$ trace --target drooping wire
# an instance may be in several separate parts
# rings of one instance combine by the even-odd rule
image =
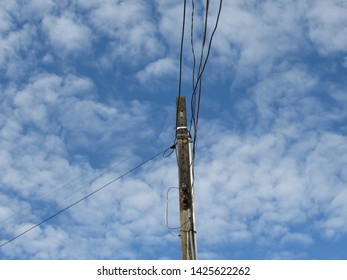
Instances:
[[[176,144],[173,144],[173,145],[163,152],[163,157],[166,158],[170,157],[172,155],[176,148]]]
[[[220,2],[217,16],[216,20],[215,25],[211,34],[208,46],[208,49],[206,57],[203,64],[201,72],[200,72],[196,83],[194,89],[196,91],[200,79],[201,79],[206,67],[210,54],[212,46],[213,39],[217,30],[221,14],[222,7],[223,3],[223,0],[220,0]]]
[[[184,4],[183,13],[181,37],[180,49],[180,53],[179,72],[179,89],[178,96],[180,97],[182,93],[182,78],[183,60],[183,54],[184,42],[185,30],[186,12],[186,8],[187,4],[185,3],[188,1],[184,0]]]
[[[49,208],[45,210],[45,213],[49,213],[54,211],[57,207],[58,204],[58,206],[70,198],[77,193],[89,186],[96,181],[101,178],[106,174],[110,172],[121,165],[129,159],[125,159],[112,166],[80,187],[72,192],[62,199],[58,200],[55,205],[50,206]],[[42,201],[46,198],[56,193],[60,190],[64,189],[69,186],[74,182],[86,175],[86,172],[80,176],[74,179],[49,193],[45,194],[38,198],[36,199]],[[26,210],[28,210],[31,206],[27,206],[14,214],[4,219],[3,222],[4,222],[16,216],[17,216]],[[10,233],[6,234],[9,235],[13,234],[21,229],[27,225],[24,224],[16,228]],[[30,222],[35,223],[35,220],[39,219],[43,217],[43,214],[39,215],[37,215],[33,218],[32,218]]]
[[[197,131],[199,114],[200,112],[200,102],[201,98],[202,82],[202,70],[204,55],[204,50],[206,41],[207,31],[208,18],[209,10],[209,0],[206,0],[205,16],[204,23],[204,28],[202,42],[200,57],[199,67],[198,74],[199,72],[199,77],[197,81],[197,85],[199,85],[197,104],[198,105],[194,104],[195,109],[197,105],[197,111],[193,110],[192,115],[194,115],[194,132],[193,139],[192,158],[192,162],[194,163],[196,148]],[[196,102],[196,90],[195,85],[193,89],[194,102]]]
[[[175,106],[179,107],[180,98],[182,94],[182,84],[183,64],[183,54],[184,44],[185,30],[186,18],[186,14],[187,0],[184,0],[183,14],[182,17],[182,23],[181,40],[180,45],[179,64],[179,76],[178,95],[178,104]],[[177,135],[176,134],[176,130],[177,122],[175,125],[175,131],[174,144],[172,145],[176,146]],[[176,122],[178,118],[178,110],[176,110]]]
[[[81,175],[77,177],[57,188],[52,191],[53,192],[46,193],[39,197],[38,200],[42,200],[48,197],[65,188],[81,178],[82,178],[83,175]],[[25,206],[27,207],[24,207],[12,214],[4,218],[0,221],[0,224],[2,224],[11,219],[17,216],[30,208],[30,206]]]
[[[169,226],[169,192],[173,189],[180,189],[176,187],[171,187],[169,188],[168,189],[166,195],[166,199],[165,216],[165,223],[166,227],[170,230],[176,230],[181,228],[180,226],[174,227]]]
[[[180,189],[176,187],[171,187],[167,190],[166,197],[166,203],[164,215],[165,217],[165,224],[168,229],[171,232],[169,233],[175,237],[179,236],[178,234],[177,236],[173,234],[172,233],[171,231],[175,230],[179,230],[185,225],[190,222],[190,218],[182,224],[180,226],[172,227],[169,224],[169,192],[173,189]],[[177,198],[179,198],[178,196]]]
[[[38,223],[37,223],[21,233],[16,235],[8,240],[0,244],[0,248],[17,239],[36,228],[52,219],[71,208],[90,197],[104,189],[113,183],[119,180],[133,172],[141,167],[147,163],[153,160],[168,150],[167,148],[158,153],[142,162],[133,168],[124,173],[116,178],[112,180],[85,196],[55,213],[51,215],[47,218]]]
[[[200,59],[199,72],[197,79],[193,87],[192,100],[192,120],[194,133],[193,134],[192,162],[194,163],[196,151],[197,141],[197,133],[198,125],[200,110],[201,97],[202,89],[202,77],[206,67],[210,54],[212,46],[212,42],[218,26],[220,18],[222,7],[223,2],[224,1],[220,0],[218,12],[213,30],[210,37],[206,56],[204,60],[203,59],[204,46],[206,41],[207,26],[207,22],[209,6],[209,0],[206,0],[206,8],[204,26],[204,36],[202,42],[202,47]],[[198,96],[196,99],[197,89],[198,91]]]
[[[191,48],[193,60],[192,75],[192,90],[194,94],[195,79],[196,61],[195,49],[194,44],[194,24],[195,8],[195,4],[194,0],[192,0],[191,5],[192,3],[191,22]],[[195,122],[194,117],[195,114],[193,113],[195,109],[193,106],[194,102],[195,104],[194,98],[195,100],[195,96],[193,93],[191,100],[191,106],[192,118],[190,122],[190,127],[189,131],[191,131],[191,128],[194,122]]]

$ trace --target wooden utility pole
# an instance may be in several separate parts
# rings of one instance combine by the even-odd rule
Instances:
[[[185,97],[176,97],[176,126],[177,146],[178,168],[179,183],[180,229],[181,247],[183,260],[193,260],[197,259],[196,232],[194,210],[194,192],[192,186],[192,177],[190,149],[190,139],[187,127],[186,108],[186,102]]]

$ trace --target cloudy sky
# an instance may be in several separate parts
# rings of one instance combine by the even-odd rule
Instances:
[[[0,0],[0,244],[5,243],[36,225],[33,230],[0,247],[0,259],[180,259],[180,240],[178,236],[177,162],[174,153],[169,157],[159,156],[45,223],[41,222],[127,172],[172,145],[175,135],[175,99],[178,93],[180,43],[184,0]],[[195,169],[195,196],[198,255],[200,259],[347,259],[347,0],[228,0],[223,2],[222,12],[203,80]],[[188,0],[183,55],[182,95],[186,96],[189,104],[192,93],[193,60],[190,43],[190,30],[192,2]],[[197,55],[201,50],[205,5],[205,0],[195,0],[194,27],[194,45]],[[219,1],[211,1],[208,20],[208,39],[211,35],[217,15]]]

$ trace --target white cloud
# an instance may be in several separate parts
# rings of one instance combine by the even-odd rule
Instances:
[[[24,24],[21,29],[13,30],[9,31],[5,36],[0,36],[0,70],[2,70],[4,74],[4,78],[10,78],[16,80],[21,79],[28,70],[32,65],[34,63],[33,58],[29,54],[35,50],[37,46],[34,40],[37,38],[37,29],[29,24]]]
[[[314,242],[312,238],[306,234],[299,233],[295,233],[293,234],[289,234],[284,237],[281,241],[282,243],[289,244],[289,245],[292,244],[305,246],[309,246],[313,244]]]
[[[134,1],[129,1],[129,5],[123,2],[115,1],[104,1],[98,4],[97,9],[92,12],[92,19],[96,26],[102,31],[111,35],[116,35],[118,30],[122,28],[127,28],[127,25],[131,26],[136,25],[142,20],[143,16],[146,17],[147,11],[144,3],[137,3]]]
[[[3,34],[12,29],[13,25],[10,15],[4,10],[0,10],[0,32]]]
[[[292,131],[287,128],[301,116],[305,116],[305,119],[300,121],[305,121],[305,127],[309,128],[317,124],[314,122],[318,119],[312,119],[316,111],[320,105],[313,95],[313,92],[318,83],[318,79],[305,71],[301,69],[297,69],[289,69],[282,72],[273,74],[274,75],[258,83],[254,89],[255,95],[256,109],[258,113],[258,122],[267,125],[271,125],[275,122],[277,122],[279,128],[283,128],[284,135],[291,136],[292,133],[297,133],[297,131]],[[309,110],[313,115],[308,115]]]
[[[314,44],[316,44],[318,50],[324,54],[328,54],[332,52],[339,51],[347,51],[347,6],[346,2],[342,1],[329,1],[319,0],[314,2],[314,6],[310,10],[308,14],[309,24],[310,27],[309,32],[310,37]]]
[[[105,0],[100,2],[98,6],[91,10],[90,15],[90,19],[91,23],[95,29],[108,37],[110,41],[109,45],[111,54],[113,55],[115,60],[126,59],[127,63],[134,65],[136,65],[148,58],[152,58],[157,56],[163,52],[163,47],[156,35],[157,29],[152,19],[152,12],[149,5],[144,2],[135,1],[117,2]]]
[[[150,84],[160,79],[167,79],[172,77],[176,77],[178,73],[177,70],[178,65],[175,61],[169,58],[163,58],[151,63],[147,65],[145,69],[141,71],[137,74],[137,77],[141,83],[148,84]]]
[[[313,244],[314,236],[320,233],[320,229],[310,228],[304,236],[301,232],[291,232],[291,230],[309,223],[322,215],[328,218],[321,224],[329,234],[335,236],[339,233],[345,232],[347,228],[343,222],[346,217],[346,210],[342,203],[345,193],[343,187],[346,182],[346,178],[340,176],[338,180],[333,180],[335,174],[341,174],[345,165],[345,137],[324,134],[317,142],[314,135],[301,135],[302,139],[310,136],[313,146],[306,146],[304,151],[300,139],[292,146],[289,154],[282,137],[276,134],[241,138],[231,135],[225,130],[215,134],[217,140],[199,159],[195,186],[196,190],[197,220],[204,220],[198,224],[199,235],[204,246],[210,246],[215,242],[226,245],[226,237],[230,238],[229,242],[241,242],[246,243],[261,239],[263,244],[271,244],[275,240],[281,241],[283,246],[293,243],[308,246]],[[212,233],[222,237],[217,240],[208,238]],[[335,212],[331,210],[332,205],[337,208]],[[331,158],[339,158],[339,163]],[[300,153],[294,152],[298,148]]]
[[[160,18],[159,27],[158,27],[162,37],[169,42],[169,45],[173,47],[177,51],[181,41],[182,21],[182,17],[183,13],[182,8],[182,3],[178,1],[156,1],[158,11],[159,11],[161,16]]]
[[[58,98],[57,91],[63,79],[55,75],[48,75],[40,75],[32,79],[28,85],[24,89],[17,92],[13,98],[14,110],[16,116],[24,123],[32,123],[44,129],[48,126],[47,122],[49,119],[48,105],[49,106],[56,103]]]
[[[267,1],[259,2],[230,1],[224,3],[220,21],[214,44],[214,50],[219,60],[219,56],[225,59],[224,64],[228,64],[237,68],[238,75],[243,76],[250,77],[255,73],[263,78],[278,62],[280,58],[283,61],[291,59],[291,54],[305,47],[307,42],[304,36],[302,17],[306,9],[305,4],[299,1]]]
[[[50,0],[29,0],[28,2],[23,5],[21,10],[20,13],[23,19],[25,19],[29,20],[30,18],[36,20],[41,20],[44,16],[45,15],[49,13],[55,8],[55,4],[54,1]]]
[[[62,52],[65,54],[77,54],[84,53],[91,48],[91,33],[88,27],[79,22],[73,15],[69,14],[64,14],[59,17],[50,15],[46,15],[43,20],[42,24],[44,29],[48,35],[49,41],[53,49],[59,54]]]
[[[27,235],[23,236],[21,240],[18,240],[19,246],[15,246],[11,244],[8,245],[9,251],[7,255],[9,259],[15,258],[16,259],[51,259],[59,253],[61,245],[66,242],[68,236],[66,234],[63,230],[55,228],[51,226],[48,226],[43,229],[38,227],[29,232]],[[27,223],[24,227],[24,229],[28,228],[33,226],[34,224]]]

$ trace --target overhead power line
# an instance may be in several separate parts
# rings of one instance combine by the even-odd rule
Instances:
[[[183,59],[183,50],[184,44],[185,28],[186,10],[186,6],[187,6],[186,2],[188,1],[184,0],[184,4],[182,20],[182,28],[181,37],[180,50],[180,54],[179,71],[179,94],[177,95],[181,96],[182,90],[182,77]]]
[[[192,70],[193,68],[192,79],[192,83],[193,87],[192,90],[194,91],[195,80],[195,76],[196,60],[195,50],[194,43],[194,24],[195,8],[195,4],[194,0],[192,0],[192,4],[191,21],[191,48],[193,59],[193,65]]]
[[[156,158],[160,155],[164,155],[169,150],[174,148],[174,146],[169,147],[171,148],[167,148],[163,150],[151,157],[142,162],[138,165],[131,169],[114,179],[105,184],[92,192],[71,204],[65,207],[59,211],[53,214],[47,218],[38,223],[37,223],[21,233],[16,235],[8,240],[0,244],[0,248],[1,248],[11,242],[12,242],[22,236],[36,228],[52,219],[71,208],[90,197],[104,189],[113,183],[119,180],[133,172]]]
[[[193,90],[191,99],[192,123],[194,132],[193,135],[192,161],[194,163],[195,156],[197,143],[197,133],[198,125],[200,110],[200,106],[202,90],[202,77],[206,67],[211,51],[213,39],[217,29],[219,23],[223,2],[223,0],[220,0],[219,5],[218,11],[214,27],[209,40],[207,52],[205,59],[203,59],[204,55],[204,49],[206,41],[207,31],[207,25],[209,10],[210,1],[206,0],[206,5],[204,25],[204,31],[201,50],[199,69],[197,80],[193,86]],[[199,95],[196,97],[197,93]]]
[[[186,14],[187,0],[184,0],[183,14],[182,17],[182,25],[181,38],[180,45],[179,64],[179,79],[178,92],[178,96],[180,97],[182,93],[182,83],[183,65],[183,52],[184,44],[185,30]],[[174,144],[172,145],[176,145],[176,135],[175,133]],[[179,115],[176,115],[176,120],[178,116]]]

